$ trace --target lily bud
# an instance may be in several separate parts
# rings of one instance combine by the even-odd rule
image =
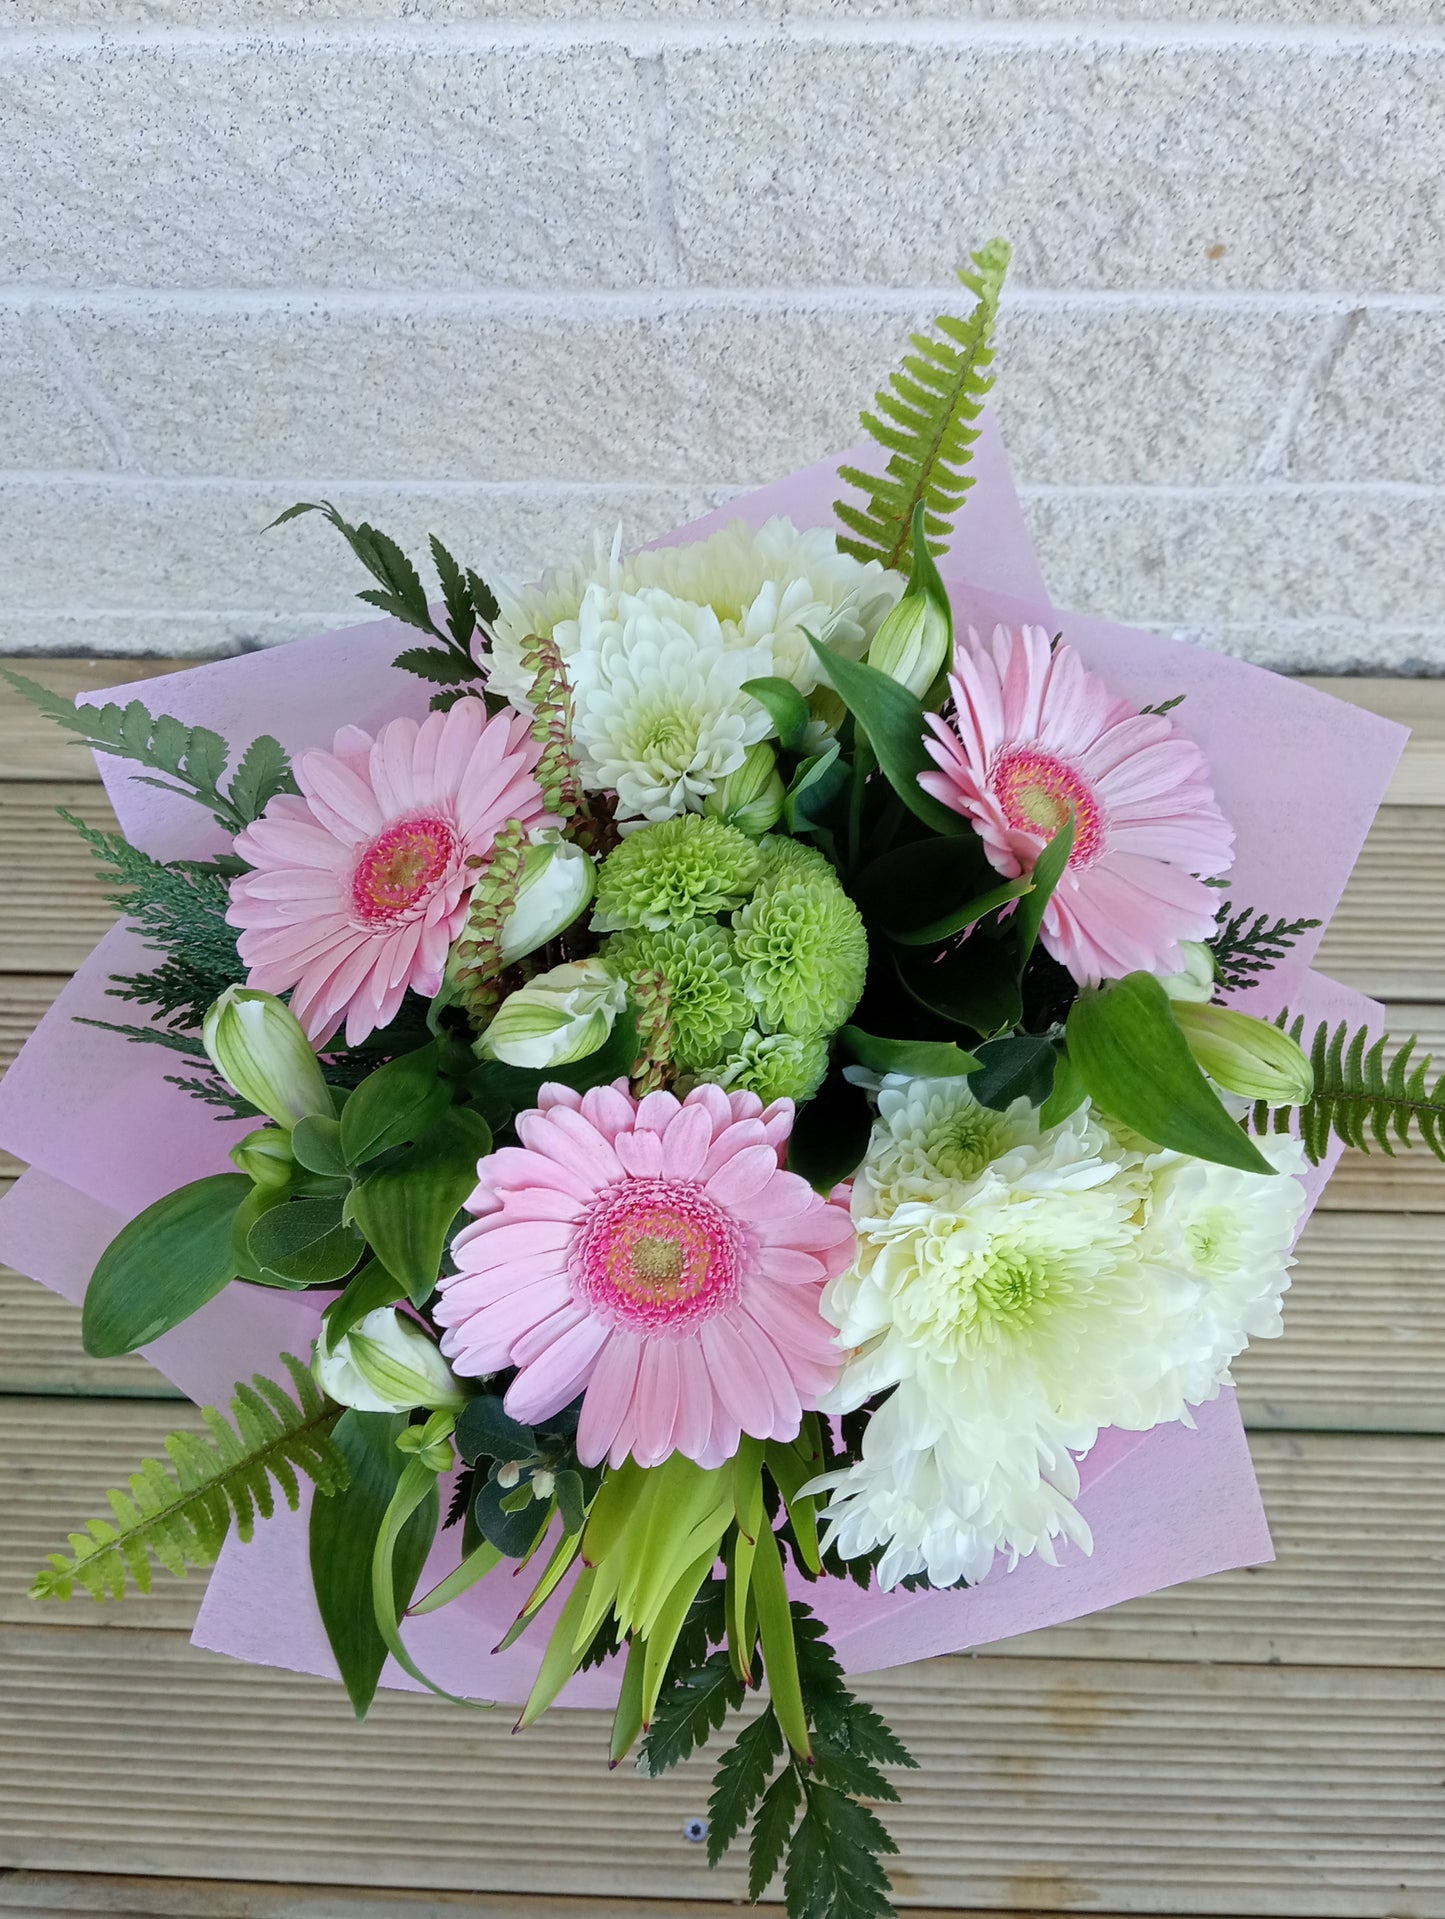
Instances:
[[[502,926],[500,958],[506,966],[538,949],[571,925],[590,903],[597,888],[596,864],[583,849],[558,837],[535,841],[524,851],[521,875],[514,903]]]
[[[295,1162],[290,1143],[289,1133],[273,1126],[250,1132],[232,1148],[229,1156],[238,1169],[247,1175],[257,1187],[278,1188],[287,1185],[295,1169]]]
[[[777,769],[774,749],[764,740],[748,746],[741,765],[721,780],[704,802],[704,813],[723,821],[754,837],[767,833],[782,816],[785,790]]]
[[[323,1319],[312,1368],[322,1390],[335,1402],[361,1412],[408,1412],[416,1408],[458,1411],[468,1400],[435,1343],[418,1323],[391,1307],[381,1307],[365,1315],[351,1331],[331,1345]]]
[[[511,1065],[536,1070],[567,1065],[587,1056],[603,1045],[627,1002],[625,983],[601,960],[591,959],[560,965],[524,984],[505,999],[477,1046],[477,1051]]]
[[[1216,981],[1216,967],[1213,953],[1209,945],[1199,942],[1181,942],[1185,965],[1179,973],[1161,978],[1160,982],[1169,998],[1174,1001],[1207,1003],[1213,997]]]
[[[287,1131],[300,1119],[312,1114],[334,1117],[334,1105],[315,1052],[295,1016],[275,995],[249,988],[232,985],[213,1003],[204,1018],[202,1039],[207,1053],[222,1078],[241,1096]]]
[[[1313,1068],[1298,1044],[1278,1027],[1249,1015],[1217,1006],[1177,1001],[1172,1010],[1197,1064],[1217,1085],[1251,1100],[1262,1100],[1274,1105],[1299,1105],[1309,1100],[1314,1091]]]
[[[920,512],[915,515],[912,570],[907,590],[879,628],[871,643],[866,663],[908,688],[920,700],[926,695],[953,655],[953,618],[948,595],[927,546]]]

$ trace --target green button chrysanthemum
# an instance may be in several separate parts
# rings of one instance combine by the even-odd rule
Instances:
[[[734,916],[734,940],[746,990],[764,1030],[805,1037],[830,1034],[845,1022],[863,992],[869,956],[862,918],[825,863],[821,873],[788,872],[760,887],[755,897]]]
[[[592,923],[596,930],[645,929],[656,931],[685,924],[696,917],[730,911],[749,896],[763,868],[757,844],[739,830],[719,820],[686,814],[633,831],[609,856],[601,868]]]
[[[728,1090],[753,1091],[766,1104],[778,1098],[789,1098],[800,1103],[815,1094],[827,1073],[829,1054],[828,1041],[822,1037],[801,1038],[785,1032],[767,1036],[754,1030],[745,1035],[741,1046],[706,1076]]]
[[[729,935],[713,921],[695,920],[685,926],[625,931],[610,939],[603,950],[607,961],[625,978],[633,982],[648,974],[660,974],[667,983],[672,1057],[678,1066],[698,1073],[713,1067],[739,1043],[752,1018],[752,1006],[745,993]]]
[[[756,843],[761,862],[756,884],[761,888],[779,880],[805,877],[833,880],[835,870],[821,851],[802,842],[782,835],[768,835]]]

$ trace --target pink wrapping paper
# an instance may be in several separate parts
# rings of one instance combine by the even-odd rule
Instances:
[[[1210,757],[1220,801],[1237,828],[1236,903],[1325,921],[1335,909],[1403,746],[1405,729],[1254,667],[1103,621],[1059,612],[1048,602],[997,435],[987,420],[954,547],[941,563],[959,626],[1030,622],[1061,632],[1122,693],[1143,703],[1187,695],[1180,719]],[[1234,1398],[1227,1390],[1186,1426],[1104,1435],[1083,1464],[1080,1506],[1096,1537],[1092,1557],[1067,1546],[1057,1568],[1031,1559],[962,1593],[865,1593],[842,1581],[807,1588],[849,1670],[866,1671],[1035,1630],[1192,1577],[1270,1558],[1268,1534]],[[0,1143],[32,1165],[0,1209],[0,1257],[78,1302],[101,1248],[123,1221],[183,1181],[227,1167],[226,1150],[238,1131],[165,1083],[180,1057],[74,1024],[76,1016],[125,1019],[126,1006],[105,996],[108,975],[133,963],[136,937],[120,927],[108,935],[44,1019],[0,1088]],[[328,741],[338,726],[424,711],[428,689],[389,665],[408,632],[388,619],[119,690],[194,724],[210,724],[238,746],[268,730],[291,750]],[[305,1510],[267,1523],[248,1547],[231,1540],[212,1578],[194,1637],[199,1646],[305,1672],[335,1672],[309,1584]],[[224,1402],[236,1378],[275,1368],[282,1349],[306,1355],[324,1299],[235,1283],[189,1322],[143,1350],[192,1399]],[[546,1622],[503,1656],[490,1653],[526,1594],[503,1570],[445,1610],[410,1623],[407,1637],[423,1667],[451,1690],[483,1699],[518,1700],[532,1683]],[[138,782],[121,761],[103,760],[101,771],[124,832],[160,857],[194,856],[224,843],[196,806]],[[668,543],[783,512],[800,524],[831,524],[838,458],[796,473],[666,537]],[[1266,1016],[1283,1003],[1314,1018],[1380,1021],[1378,1007],[1297,965],[1269,975],[1246,1004]],[[563,1703],[610,1705],[617,1680],[607,1669],[578,1676]],[[425,1584],[456,1563],[457,1533],[439,1539]],[[1312,1204],[1328,1175],[1328,1164],[1309,1180]],[[384,1684],[412,1683],[390,1666]],[[871,448],[837,457],[867,462]],[[1297,949],[1307,960],[1319,936]]]

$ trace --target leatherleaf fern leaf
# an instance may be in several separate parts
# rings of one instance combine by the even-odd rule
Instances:
[[[977,301],[968,319],[938,315],[934,334],[912,334],[911,351],[875,399],[876,410],[860,416],[869,433],[890,456],[881,477],[844,465],[838,477],[867,496],[864,507],[840,500],[834,508],[847,533],[837,544],[855,558],[906,571],[911,567],[912,515],[921,501],[930,552],[940,553],[973,478],[966,472],[979,431],[975,424],[991,387],[992,337],[1011,248],[996,238],[971,257],[975,271],[958,268],[959,278]]]
[[[1314,1076],[1314,1094],[1302,1108],[1256,1106],[1253,1123],[1256,1131],[1287,1132],[1295,1115],[1308,1159],[1317,1164],[1327,1149],[1332,1135],[1366,1154],[1374,1147],[1393,1157],[1396,1145],[1411,1146],[1417,1135],[1437,1158],[1445,1159],[1445,1074],[1433,1074],[1430,1054],[1415,1055],[1416,1037],[1395,1043],[1387,1033],[1372,1039],[1366,1026],[1350,1032],[1348,1022],[1318,1024],[1310,1041],[1304,1040],[1305,1018],[1285,1012],[1275,1022],[1309,1053]]]
[[[189,1567],[213,1565],[233,1522],[242,1541],[251,1539],[257,1516],[269,1519],[275,1507],[274,1489],[278,1486],[292,1511],[299,1501],[299,1473],[311,1479],[324,1495],[344,1490],[348,1475],[345,1459],[330,1434],[343,1409],[324,1398],[308,1369],[289,1353],[284,1356],[295,1396],[261,1374],[235,1388],[229,1420],[213,1406],[201,1409],[210,1437],[179,1430],[164,1441],[171,1468],[151,1458],[129,1477],[128,1490],[111,1489],[107,1495],[113,1518],[87,1520],[84,1531],[70,1534],[71,1555],[52,1554],[32,1585],[32,1597],[68,1599],[78,1584],[97,1599],[123,1597],[130,1580],[144,1593],[150,1591],[153,1563],[182,1578]]]

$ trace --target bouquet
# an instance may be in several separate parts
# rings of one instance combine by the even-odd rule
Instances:
[[[890,1912],[881,1817],[911,1756],[846,1675],[1019,1631],[1268,1552],[1228,1376],[1247,1340],[1277,1335],[1296,1233],[1340,1144],[1445,1148],[1445,1092],[1371,1009],[1303,965],[1341,891],[1401,744],[1399,729],[1250,668],[1049,606],[984,407],[1007,248],[995,241],[961,275],[973,308],[919,336],[863,421],[874,442],[636,553],[606,539],[535,585],[491,585],[432,539],[439,601],[391,538],[314,502],[368,571],[376,625],[176,676],[127,704],[70,704],[16,681],[107,761],[122,834],[84,826],[124,917],[31,1041],[5,1089],[3,1141],[33,1162],[0,1219],[0,1251],[83,1302],[88,1352],[148,1350],[198,1399],[256,1367],[197,1433],[176,1433],[38,1575],[38,1598],[104,1597],[224,1555],[196,1631],[203,1645],[339,1675],[362,1716],[384,1677],[476,1706],[510,1698],[524,1727],[557,1701],[612,1707],[607,1757],[658,1774],[743,1714],[717,1766],[706,1836],[712,1862],[746,1831],[753,1899],[779,1874],[793,1919],[865,1919]]]

